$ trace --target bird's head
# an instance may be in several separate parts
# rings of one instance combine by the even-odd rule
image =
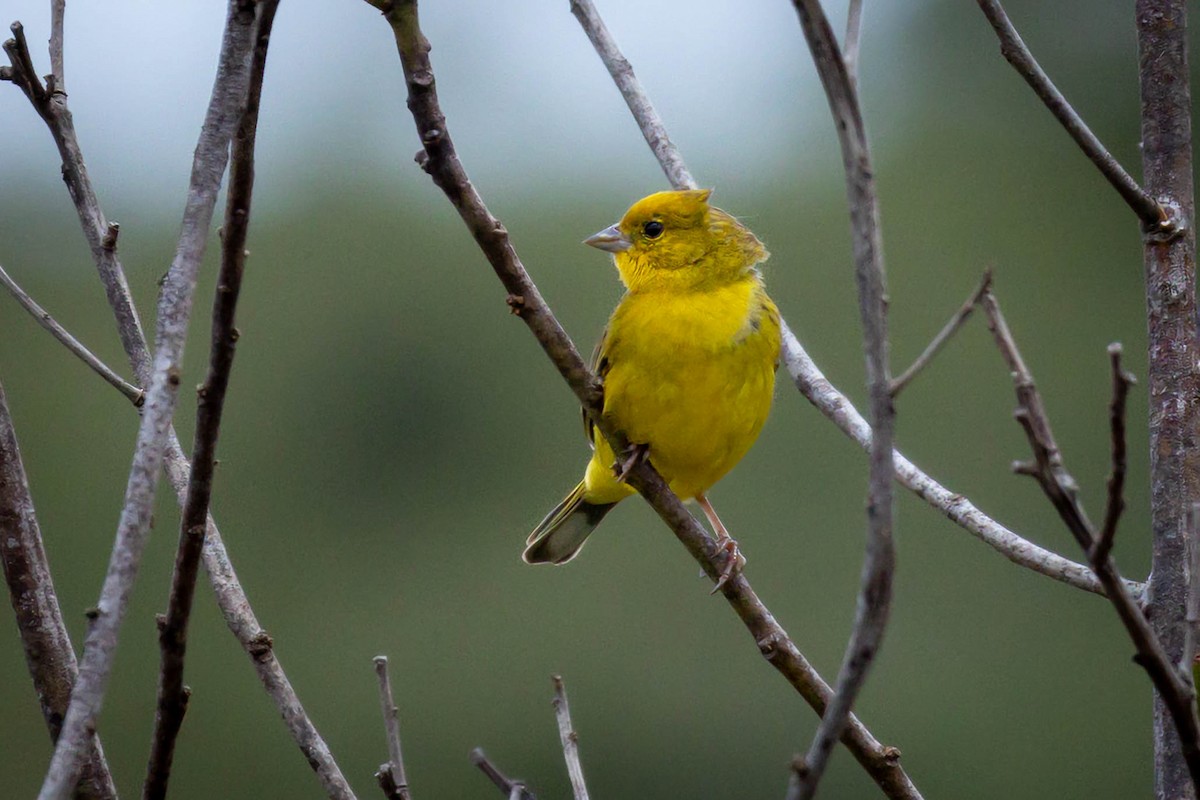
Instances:
[[[623,282],[631,292],[651,290],[686,291],[739,280],[770,255],[761,242],[732,216],[708,204],[711,189],[660,192],[647,196],[633,205],[619,222],[586,239],[584,243],[612,253]]]

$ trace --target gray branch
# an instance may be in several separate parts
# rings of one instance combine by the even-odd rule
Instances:
[[[52,741],[57,741],[78,673],[76,657],[59,607],[10,413],[2,386],[0,386],[0,558],[27,664]],[[116,790],[97,735],[93,731],[85,745],[85,765],[74,792],[79,800],[116,800]]]
[[[572,723],[564,682],[561,676],[556,675],[552,678],[555,690],[555,696],[553,701],[564,757],[572,787],[574,800],[589,800],[589,794],[585,783],[579,754],[578,737]]]
[[[390,759],[379,767],[376,777],[388,800],[412,800],[406,775],[402,753],[398,714],[398,710],[394,699],[388,669],[388,657],[380,655],[373,659],[379,684],[380,698]]]
[[[163,461],[163,454],[178,395],[182,358],[200,261],[203,257],[214,208],[228,158],[230,141],[245,104],[249,73],[249,57],[253,43],[254,3],[231,1],[212,96],[196,150],[178,247],[159,299],[156,354],[112,556],[85,647],[79,676],[55,751],[38,800],[65,800],[73,787],[101,706],[118,644],[119,630],[126,613],[148,534],[156,487]]]
[[[835,35],[818,0],[795,0],[794,4],[830,105],[841,147],[851,222],[856,280],[863,333],[868,388],[874,432],[869,455],[868,532],[855,620],[839,674],[836,693],[826,709],[804,761],[806,768],[800,778],[793,800],[807,800],[814,796],[825,769],[883,641],[890,613],[895,566],[892,493],[894,420],[888,352],[886,284],[878,206],[868,141],[855,85],[840,51]]]

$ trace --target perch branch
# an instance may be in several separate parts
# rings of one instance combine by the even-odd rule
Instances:
[[[76,658],[57,599],[29,487],[5,394],[0,385],[0,558],[27,664],[52,741],[57,741],[78,671]],[[85,766],[74,792],[79,800],[116,800],[116,790],[97,735],[93,731],[86,744]]]
[[[944,487],[897,451],[894,455],[896,479],[933,508],[1016,564],[1073,587],[1100,594],[1104,591],[1088,567],[1044,549],[1006,528],[973,505],[967,498]],[[844,394],[831,384],[784,322],[782,356],[783,364],[801,394],[842,431],[866,450],[871,448],[872,432],[870,426]],[[652,127],[648,117],[635,115],[646,141],[660,141],[665,155],[659,159],[674,189],[695,188],[687,169],[673,170],[670,166],[684,163],[662,127],[657,114],[651,115],[657,127]],[[612,74],[626,62],[605,29],[589,27],[600,18],[593,9],[579,19],[591,41],[601,41],[596,51]],[[627,81],[618,85],[630,108],[654,108],[638,84]],[[1145,587],[1141,583],[1129,582],[1131,590],[1140,596]]]
[[[402,754],[398,715],[398,710],[394,700],[388,672],[388,658],[381,655],[374,658],[375,670],[378,678],[382,711],[384,720],[389,752],[389,761],[379,767],[376,777],[388,800],[411,800]]]
[[[1194,781],[1200,784],[1200,720],[1197,716],[1191,683],[1167,654],[1141,608],[1125,586],[1110,553],[1098,546],[1098,534],[1083,510],[1076,483],[1065,467],[1061,453],[1053,437],[1048,416],[1032,376],[1023,360],[994,295],[990,291],[984,294],[983,305],[998,347],[1012,372],[1018,407],[1014,415],[1024,429],[1035,460],[1014,465],[1017,471],[1034,477],[1084,551],[1089,555],[1093,569],[1136,649],[1135,661],[1146,671],[1171,715],[1183,746],[1183,753]],[[1123,374],[1118,349],[1113,357],[1115,391],[1120,394],[1128,391],[1128,383]],[[1113,405],[1121,410],[1125,402],[1114,398]]]
[[[555,696],[553,702],[564,756],[573,791],[574,800],[588,800],[589,796],[583,775],[578,746],[578,736],[572,724],[564,682],[561,676],[556,675],[552,678],[555,690]]]
[[[486,756],[482,749],[477,747],[470,754],[470,761],[486,775],[509,800],[536,800],[536,796],[530,791],[522,781],[510,779]]]
[[[161,657],[156,716],[143,794],[144,800],[163,800],[166,796],[175,745],[189,698],[183,682],[188,623],[193,604],[195,586],[204,544],[221,419],[238,336],[233,324],[244,271],[254,174],[254,153],[258,115],[271,28],[279,0],[264,0],[258,5],[247,97],[231,150],[230,175],[222,234],[221,262],[213,304],[209,369],[204,384],[198,389],[198,404],[192,456],[193,467],[182,512],[179,539],[166,614],[161,619],[159,634]]]
[[[118,375],[60,325],[56,320],[16,283],[4,269],[0,266],[0,281],[22,307],[62,344],[101,377],[130,400],[135,407],[141,407],[144,401],[145,394],[142,389],[129,383]]]
[[[1167,234],[1177,229],[1180,220],[1173,219],[1162,205],[1143,189],[1116,160],[1068,102],[1040,66],[1009,19],[999,0],[976,0],[999,38],[1002,55],[1029,85],[1080,148],[1141,220],[1145,229]]]
[[[156,487],[163,460],[163,454],[178,394],[183,351],[199,267],[228,155],[229,142],[245,102],[254,15],[253,6],[231,1],[212,96],[196,152],[178,247],[160,296],[154,368],[148,390],[112,556],[84,650],[79,675],[56,748],[38,800],[65,800],[76,780],[86,744],[98,716],[116,652],[120,628],[126,613],[148,534]]]
[[[510,306],[515,309],[576,395],[597,428],[620,453],[626,441],[600,413],[602,406],[601,387],[539,294],[515,252],[502,225],[492,216],[471,184],[455,152],[437,98],[433,72],[428,59],[429,46],[419,28],[415,2],[370,1],[383,11],[393,30],[409,92],[409,103],[423,148],[416,160],[452,202],[506,289]],[[818,712],[822,712],[833,694],[759,599],[743,574],[738,574],[720,589],[746,626],[766,658]],[[642,462],[631,471],[629,482],[640,492],[714,581],[719,577],[725,554],[704,532],[649,464]],[[920,796],[896,760],[894,748],[883,747],[853,716],[842,738],[868,772],[890,797],[916,798]]]
[[[65,0],[51,0],[51,33],[48,45],[51,66],[54,91],[65,93],[65,85],[63,59],[63,48],[65,13]]]
[[[894,410],[891,397],[888,348],[886,282],[878,206],[868,141],[857,93],[833,31],[818,0],[794,0],[794,5],[828,99],[841,147],[846,182],[869,396],[874,434],[870,448],[866,546],[855,619],[838,678],[836,692],[822,718],[804,761],[807,768],[801,778],[796,800],[807,800],[814,796],[835,745],[847,721],[883,641],[890,612],[895,566],[893,531],[893,460]]]
[[[353,800],[353,793],[329,749],[304,708],[273,649],[272,639],[260,624],[230,560],[216,523],[209,515],[203,557],[209,580],[225,622],[246,652],[267,694],[272,698],[292,738],[316,774],[327,795],[335,800]],[[151,356],[116,248],[116,225],[106,221],[89,178],[64,94],[53,97],[54,102],[43,107],[30,98],[45,122],[63,158],[63,175],[115,318],[120,339],[138,380],[145,383],[152,371]],[[172,428],[165,456],[166,471],[181,508],[185,501],[191,466]],[[0,76],[18,83],[15,66],[7,76],[0,71]]]
[[[992,275],[990,269],[985,271],[978,286],[913,363],[898,377],[891,381],[890,392],[894,398],[928,365],[946,343],[967,321],[979,303],[984,293],[991,285]]]

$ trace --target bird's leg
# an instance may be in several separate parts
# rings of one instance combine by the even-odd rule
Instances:
[[[701,493],[694,496],[704,512],[715,534],[718,547],[726,552],[726,562],[712,591],[714,594],[718,591],[738,572],[744,567],[746,560],[741,554],[736,541],[730,535],[705,495]]]
[[[625,482],[633,468],[647,459],[649,452],[649,445],[642,443],[636,444],[632,443],[620,454],[625,458],[614,463],[613,469],[617,482]]]

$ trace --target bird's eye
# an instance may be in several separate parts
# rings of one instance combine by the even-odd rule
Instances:
[[[655,239],[662,235],[664,230],[664,226],[662,222],[655,220],[647,221],[643,226],[643,232],[648,239]]]

